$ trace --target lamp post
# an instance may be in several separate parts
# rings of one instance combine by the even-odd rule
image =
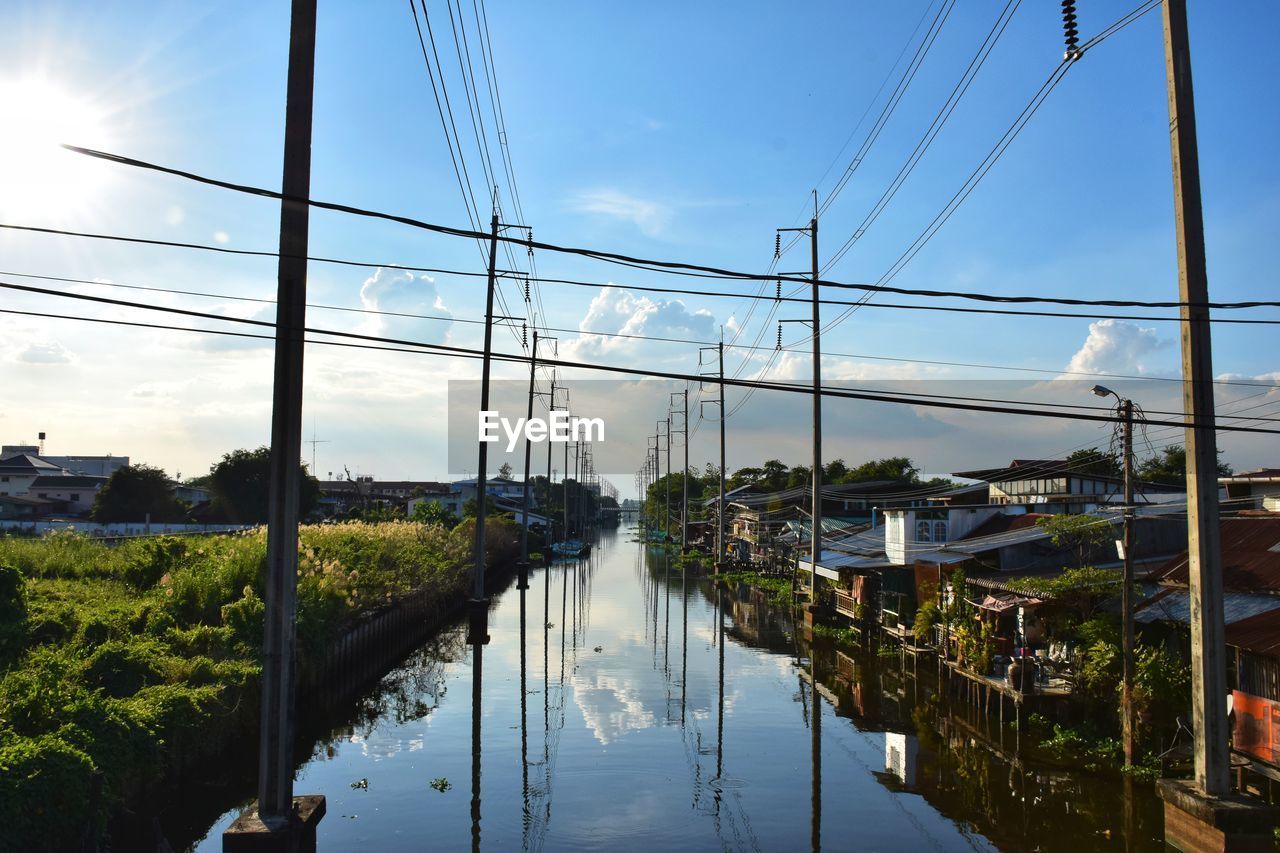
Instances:
[[[1135,672],[1134,653],[1134,634],[1132,600],[1134,577],[1132,557],[1134,508],[1133,503],[1133,464],[1132,457],[1133,405],[1132,401],[1101,385],[1096,385],[1090,390],[1099,397],[1114,396],[1118,402],[1118,411],[1123,423],[1123,477],[1124,489],[1122,559],[1123,563],[1122,614],[1122,734],[1125,765],[1132,765],[1135,757],[1135,729],[1133,715],[1132,693]]]

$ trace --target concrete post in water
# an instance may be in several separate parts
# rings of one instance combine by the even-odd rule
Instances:
[[[315,850],[316,827],[326,811],[324,796],[293,797],[293,771],[297,556],[302,434],[303,365],[307,270],[310,176],[316,18],[316,0],[293,0],[291,12],[280,233],[271,444],[262,686],[259,747],[258,797],[256,807],[244,812],[223,835],[223,850]]]
[[[479,441],[476,487],[477,510],[473,556],[473,593],[471,601],[469,643],[480,644],[488,642],[487,623],[487,601],[485,594],[487,492],[487,458],[488,442]],[[499,223],[496,209],[492,216],[488,263],[485,328],[483,349],[480,412],[489,410],[494,295],[496,275],[496,257]]]
[[[1178,849],[1261,849],[1272,842],[1273,827],[1280,822],[1280,809],[1231,791],[1228,745],[1224,624],[1210,322],[1192,78],[1185,0],[1163,0],[1163,11],[1179,278],[1186,456],[1189,591],[1191,632],[1194,782],[1162,778],[1156,787],[1165,804],[1165,841]]]

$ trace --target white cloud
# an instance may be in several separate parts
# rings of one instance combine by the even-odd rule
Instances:
[[[220,244],[227,244],[230,240],[230,236],[226,231],[218,230],[213,233],[213,239]]]
[[[716,320],[713,314],[705,309],[691,310],[680,300],[654,300],[611,285],[602,288],[589,305],[586,315],[579,324],[580,337],[565,344],[565,348],[576,358],[596,357],[619,351],[633,351],[642,343],[640,337],[662,337],[704,341],[713,340],[716,329]],[[592,335],[591,331],[638,336],[633,338]]]
[[[672,208],[667,204],[634,196],[616,189],[605,188],[580,192],[570,203],[571,209],[579,212],[603,215],[634,224],[645,236],[656,237],[661,235],[672,218]]]
[[[446,318],[442,321],[422,319],[418,316],[371,315],[362,325],[362,333],[429,343],[442,343],[448,338],[453,316],[443,301],[432,277],[394,268],[379,268],[362,285],[360,292],[361,303],[366,310],[388,312],[399,315],[421,315]]]
[[[58,342],[32,342],[17,352],[15,359],[20,362],[31,364],[66,364],[74,362],[76,359],[74,354]]]
[[[172,226],[179,226],[185,219],[185,212],[183,208],[174,204],[166,211],[165,218],[166,224]]]
[[[1144,328],[1131,323],[1109,319],[1103,319],[1090,324],[1088,337],[1064,369],[1070,372],[1147,374],[1156,372],[1151,365],[1152,358],[1167,347],[1170,342],[1160,338],[1154,328]]]

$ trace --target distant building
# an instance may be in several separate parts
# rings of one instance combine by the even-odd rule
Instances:
[[[1077,513],[1090,511],[1102,505],[1123,502],[1123,480],[1119,477],[1081,471],[1078,466],[1065,460],[1014,459],[1007,467],[954,472],[953,476],[986,482],[990,494],[986,502],[993,505],[1047,505],[1044,511]],[[1185,498],[1185,488],[1146,482],[1136,482],[1134,500],[1138,503],[1160,503]]]
[[[40,477],[57,477],[66,475],[65,470],[37,456],[23,453],[0,458],[0,497],[13,496],[27,496],[33,482]]]
[[[1249,508],[1280,512],[1280,468],[1264,468],[1219,478],[1219,484],[1225,488],[1226,498],[1233,501],[1233,509]],[[1242,505],[1251,501],[1252,507],[1247,507]]]
[[[130,457],[126,456],[104,455],[70,455],[58,456],[41,453],[38,445],[2,445],[0,449],[0,460],[17,455],[26,455],[39,458],[73,475],[108,477],[115,471],[130,465]]]
[[[65,511],[72,515],[87,515],[92,508],[98,491],[105,485],[109,478],[94,476],[39,476],[32,482],[28,496],[45,501],[52,501],[65,505]]]

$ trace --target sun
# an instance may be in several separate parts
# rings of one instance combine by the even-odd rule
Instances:
[[[103,111],[88,99],[74,95],[47,78],[30,77],[13,80],[0,80],[0,216],[7,222],[19,222],[21,218],[66,219],[89,208],[101,189],[106,177],[105,165],[66,151],[58,146],[68,143],[89,147],[106,147],[106,125]]]

